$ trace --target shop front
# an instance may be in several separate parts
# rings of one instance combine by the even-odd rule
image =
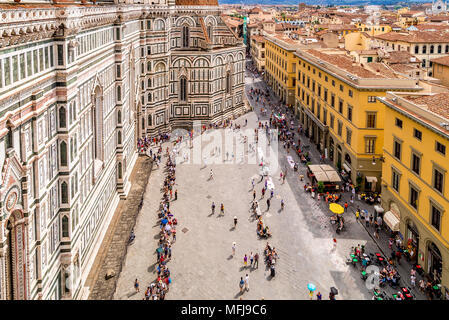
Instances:
[[[431,278],[433,280],[437,283],[441,283],[442,271],[442,258],[441,253],[437,246],[432,242],[429,242],[428,246],[427,247],[427,257],[428,261],[427,268],[427,272]]]
[[[418,253],[417,255],[419,248],[419,232],[416,226],[413,222],[414,221],[409,220],[407,223],[406,228],[406,241],[407,239],[406,245],[407,253],[408,257],[413,264],[419,263],[418,262]]]

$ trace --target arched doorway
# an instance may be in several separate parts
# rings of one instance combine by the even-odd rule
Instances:
[[[438,283],[442,282],[441,281],[442,271],[442,258],[441,253],[437,246],[432,242],[429,242],[428,246],[427,247],[428,254],[427,255],[428,260],[427,271],[431,278]]]
[[[23,300],[27,299],[27,293],[26,286],[27,282],[26,261],[26,234],[23,214],[19,211],[14,211],[5,223],[6,229],[6,245],[7,247],[5,251],[6,257],[5,256],[6,268],[6,300]]]
[[[419,232],[416,226],[412,220],[408,220],[407,225],[406,235],[407,243],[407,249],[410,256],[411,262],[416,263],[417,263],[418,252],[419,246]]]

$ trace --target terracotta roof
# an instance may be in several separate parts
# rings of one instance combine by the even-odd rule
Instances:
[[[342,54],[330,54],[324,53],[314,49],[309,49],[311,50],[306,50],[306,52],[328,63],[346,71],[352,74],[362,78],[386,78],[381,74],[377,74],[363,67],[359,64],[353,62],[352,58]]]
[[[449,56],[445,56],[443,57],[438,58],[434,59],[431,59],[432,62],[435,63],[447,66],[449,66]]]
[[[379,73],[384,77],[389,78],[397,78],[397,75],[390,69],[382,63],[374,62],[369,62],[371,63],[367,63],[367,67],[374,72]]]
[[[404,97],[408,100],[418,105],[423,105],[427,107],[431,111],[439,115],[449,119],[449,93],[445,92],[446,93],[438,93],[433,95],[421,96],[410,96]]]
[[[262,36],[258,36],[257,35],[253,36],[250,38],[257,42],[264,42],[265,40],[266,39]]]
[[[385,56],[384,61],[390,64],[398,64],[415,63],[419,63],[420,61],[418,58],[411,54],[407,51],[390,51],[392,52],[388,52],[387,56]]]
[[[447,31],[436,31],[432,32],[428,31],[411,31],[407,33],[403,32],[391,32],[375,36],[373,37],[375,38],[387,41],[401,41],[409,43],[449,43],[449,30]]]
[[[396,72],[406,74],[411,71],[415,69],[417,69],[418,68],[414,66],[409,64],[393,64],[388,66]]]

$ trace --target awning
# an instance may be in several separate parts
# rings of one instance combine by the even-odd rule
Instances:
[[[374,208],[377,213],[383,213],[384,211],[384,210],[381,206],[377,205],[374,205]]]
[[[350,171],[351,173],[351,168],[345,163],[343,163],[343,167],[345,170],[345,171],[349,173]]]
[[[370,183],[374,182],[377,183],[377,178],[372,176],[366,176],[366,180]]]
[[[400,221],[399,220],[391,211],[387,211],[384,215],[383,219],[384,221],[392,231],[399,231],[399,225]]]

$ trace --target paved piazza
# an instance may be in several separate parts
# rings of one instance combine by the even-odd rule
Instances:
[[[336,299],[371,299],[369,292],[361,278],[359,272],[346,265],[346,257],[352,245],[365,244],[368,251],[376,250],[368,234],[348,218],[346,232],[338,236],[337,251],[332,250],[333,231],[329,222],[329,213],[303,192],[303,183],[290,167],[285,184],[279,179],[279,171],[271,175],[275,190],[270,210],[266,212],[266,198],[259,202],[262,210],[264,223],[268,225],[273,235],[268,242],[278,250],[280,258],[276,264],[276,275],[272,280],[262,260],[258,269],[243,268],[243,255],[258,252],[262,256],[267,241],[258,239],[256,232],[256,221],[250,217],[249,209],[252,198],[251,178],[256,177],[256,199],[260,198],[263,183],[259,183],[259,167],[255,164],[238,164],[225,161],[223,165],[177,164],[176,171],[178,200],[171,202],[170,208],[179,222],[177,229],[177,240],[173,245],[172,259],[168,264],[173,281],[166,299],[240,299],[238,281],[248,273],[250,290],[243,294],[242,299],[308,299],[307,283],[313,282],[326,300],[331,286],[337,287],[340,292]],[[157,220],[157,211],[162,194],[160,190],[163,182],[163,169],[154,166],[144,198],[144,203],[135,228],[136,240],[129,248],[117,285],[114,299],[142,299],[146,286],[156,279],[155,263],[159,224]],[[248,127],[255,128],[257,124],[257,114],[250,112],[236,121],[242,124],[248,118]],[[280,169],[287,167],[286,150],[279,146]],[[139,279],[141,292],[136,294],[133,285],[135,278]],[[220,202],[225,206],[225,217],[218,217]],[[237,243],[236,257],[231,257],[233,240]],[[211,201],[216,203],[216,213],[211,215]],[[233,216],[238,216],[237,229],[233,228]],[[284,211],[280,211],[280,198],[286,203]],[[210,167],[214,173],[214,180],[209,180]]]

